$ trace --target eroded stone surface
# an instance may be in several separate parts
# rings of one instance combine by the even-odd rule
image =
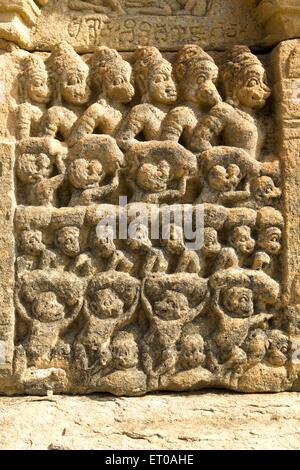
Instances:
[[[295,393],[267,394],[251,395],[206,392],[202,393],[149,395],[136,398],[114,398],[105,396],[79,397],[61,397],[45,398],[34,397],[0,398],[0,449],[4,449],[103,450],[220,450],[271,450],[282,449],[297,450],[299,446],[299,394]]]

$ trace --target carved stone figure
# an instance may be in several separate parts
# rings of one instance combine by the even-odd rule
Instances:
[[[132,321],[136,310],[139,299],[139,282],[135,279],[125,273],[119,273],[111,271],[97,276],[89,283],[83,309],[85,321],[84,327],[77,337],[75,353],[83,368],[87,369],[92,367],[94,372],[97,372],[108,365],[112,358],[110,348],[112,336],[122,329]]]
[[[176,143],[164,142],[147,142],[134,145],[127,153],[126,157],[128,164],[129,176],[128,183],[133,193],[131,202],[147,202],[152,203],[177,201],[185,195],[186,191],[187,180],[197,173],[197,161],[195,156]]]
[[[53,105],[44,116],[41,125],[40,135],[45,136],[49,136],[54,138],[60,135],[66,140],[73,125],[77,119],[78,107],[79,106],[87,103],[90,97],[90,90],[88,82],[89,72],[89,67],[67,42],[61,42],[55,47],[47,61],[50,74],[51,83],[53,88]]]
[[[114,139],[109,136],[86,136],[74,146],[70,155],[67,170],[67,177],[72,189],[72,194],[69,206],[73,207],[82,205],[82,206],[101,202],[119,187],[119,176],[121,167],[124,165],[124,158],[122,153],[117,146]]]
[[[219,369],[221,373],[225,373],[233,374],[241,372],[241,368],[247,361],[247,355],[242,348],[243,344],[251,330],[260,326],[265,327],[266,322],[272,318],[274,314],[267,311],[267,306],[275,304],[279,294],[279,285],[263,272],[236,268],[231,268],[216,273],[211,277],[209,282],[212,290],[212,303],[213,313],[217,319],[217,325],[213,340],[214,345],[215,365]]]
[[[24,140],[18,144],[17,151],[16,171],[19,181],[23,183],[22,190],[24,192],[25,202],[22,197],[23,202],[29,205],[52,206],[58,204],[57,191],[64,181],[66,149],[60,142],[49,138],[33,138]]]
[[[177,345],[180,339],[184,325],[192,321],[197,317],[201,315],[206,305],[206,300],[207,284],[204,280],[195,275],[183,274],[150,277],[144,281],[142,288],[142,304],[146,315],[150,323],[149,328],[142,341],[144,367],[148,377],[150,388],[158,386],[160,377],[164,375],[172,375],[175,373],[178,356]]]
[[[39,128],[41,119],[46,109],[45,105],[50,101],[51,93],[49,79],[44,60],[40,56],[32,54],[25,58],[24,58],[21,65],[22,69],[19,79],[20,95],[21,93],[22,103],[18,107],[18,139],[25,139],[38,135]]]
[[[79,314],[82,307],[83,298],[82,295],[82,285],[74,275],[68,273],[62,274],[55,271],[48,271],[46,272],[37,270],[23,277],[21,284],[16,293],[16,309],[20,319],[28,325],[28,333],[22,345],[26,352],[28,366],[44,366],[50,367],[54,355],[59,354],[63,356],[70,354],[70,345],[64,344],[62,336],[75,319]]]
[[[270,90],[266,83],[266,72],[258,58],[245,46],[235,46],[228,54],[223,65],[220,70],[220,74],[224,85],[226,97],[226,102],[218,104],[212,108],[208,115],[203,117],[195,130],[191,144],[191,150],[198,152],[202,152],[210,148],[215,145],[218,138],[222,137],[222,143],[227,146],[240,148],[244,150],[253,158],[259,159],[262,146],[262,134],[256,119],[255,111],[261,109],[265,106],[267,98],[270,96]]]
[[[162,57],[161,53],[154,47],[141,47],[136,52],[133,70],[137,87],[141,96],[141,104],[134,106],[122,124],[121,128],[117,136],[117,141],[120,147],[125,151],[129,149],[133,144],[138,143],[138,138],[142,137],[147,141],[160,139],[161,125],[170,106],[176,102],[177,96],[176,87],[172,75],[172,67],[170,63]]]
[[[218,77],[218,68],[212,58],[198,46],[194,45],[186,45],[181,48],[178,53],[174,65],[174,73],[178,84],[179,94],[179,98],[182,104],[169,112],[162,126],[161,136],[161,140],[168,140],[177,142],[182,141],[187,148],[191,148],[191,141],[194,131],[201,116],[218,103],[222,101],[216,86],[216,82]]]
[[[91,69],[91,81],[93,85],[98,91],[98,100],[90,106],[76,122],[71,131],[68,141],[69,145],[72,146],[83,137],[88,134],[101,134],[114,135],[120,124],[126,109],[125,105],[130,102],[134,95],[134,89],[131,83],[132,79],[132,70],[130,64],[122,58],[117,51],[104,47],[100,47],[92,56],[90,65]]]

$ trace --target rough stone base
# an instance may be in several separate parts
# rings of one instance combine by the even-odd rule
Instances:
[[[257,395],[246,395],[217,392],[190,394],[159,394],[136,398],[118,398],[96,395],[81,397],[68,397],[67,396],[0,398],[0,448],[13,450],[64,449],[148,450],[201,449],[270,449],[300,449],[300,393],[288,393]]]

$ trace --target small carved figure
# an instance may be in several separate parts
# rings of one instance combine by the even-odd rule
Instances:
[[[202,152],[216,145],[217,138],[222,137],[222,145],[239,148],[244,150],[253,158],[259,159],[263,142],[263,136],[255,116],[255,111],[264,107],[267,99],[270,95],[270,90],[266,84],[266,73],[259,59],[245,46],[235,46],[229,51],[224,64],[219,71],[224,85],[226,97],[226,102],[216,104],[205,117],[201,119],[195,131],[191,144],[191,150],[198,152]]]
[[[281,189],[276,186],[273,180],[270,176],[265,175],[254,178],[251,182],[250,189],[254,200],[251,204],[258,208],[266,206],[276,205],[281,197],[282,193]]]
[[[169,202],[182,198],[186,192],[187,180],[197,173],[197,162],[196,157],[178,144],[169,142],[145,142],[134,145],[127,153],[126,157],[128,164],[128,173],[129,171],[128,183],[133,193],[131,202],[146,202],[150,203]]]
[[[169,112],[162,124],[161,140],[168,140],[176,142],[182,142],[186,148],[191,148],[191,141],[194,131],[201,116],[218,103],[222,101],[215,84],[218,76],[218,68],[211,57],[198,46],[194,45],[186,45],[181,48],[177,55],[174,66],[174,74],[177,80],[179,92],[179,97],[182,104]]]
[[[144,281],[142,288],[142,304],[146,315],[150,323],[149,328],[142,341],[144,367],[148,377],[150,388],[157,387],[161,376],[174,374],[176,370],[176,365],[178,358],[178,352],[177,348],[182,332],[183,326],[192,321],[197,317],[202,315],[206,306],[207,283],[196,275],[186,274],[177,274],[175,275],[150,277]]]
[[[285,335],[282,331],[278,330],[271,330],[268,334],[269,347],[267,353],[267,359],[270,364],[277,367],[285,365],[288,359],[288,354],[290,350],[290,343],[287,335]]]
[[[161,249],[153,247],[153,246],[148,234],[148,228],[142,224],[137,221],[131,228],[135,233],[127,239],[127,245],[130,250],[135,253],[140,257],[142,256],[142,264],[138,266],[137,275],[142,278],[154,273],[162,273],[166,272],[168,267],[168,263]]]
[[[251,199],[250,182],[255,176],[259,175],[260,169],[260,163],[251,158],[244,150],[231,147],[215,147],[201,154],[202,173],[204,181],[201,193],[196,203],[201,203],[206,202],[220,204],[231,207],[242,204],[244,205]]]
[[[258,239],[257,241],[259,248],[263,250],[268,254],[272,256],[278,256],[281,251],[282,247],[282,229],[284,226],[284,220],[282,214],[277,210],[271,207],[264,207],[258,211],[257,215],[257,219]]]
[[[203,365],[206,358],[204,352],[204,341],[202,337],[198,334],[186,334],[181,337],[179,348],[179,365],[182,370],[187,370],[196,368]]]
[[[87,103],[90,97],[90,90],[88,82],[89,72],[89,67],[68,43],[63,41],[56,45],[47,61],[50,73],[51,81],[54,92],[53,101],[53,105],[45,114],[41,123],[40,136],[47,136],[55,138],[59,135],[66,141],[69,135],[70,130],[77,119],[77,115],[80,111],[79,106]]]
[[[139,360],[139,352],[138,347],[133,335],[127,332],[120,331],[113,339],[111,344],[112,358],[112,368],[119,370],[126,370],[134,368],[138,366]]]
[[[81,362],[81,366],[85,369],[89,369],[95,373],[108,366],[112,358],[110,349],[111,337],[131,322],[134,316],[139,299],[139,281],[124,273],[110,271],[93,278],[88,287],[84,304],[83,311],[85,322],[84,327],[77,337],[75,351]]]
[[[26,352],[28,367],[32,366],[44,368],[49,367],[54,354],[60,351],[62,355],[70,354],[70,346],[64,343],[62,338],[63,334],[79,314],[82,307],[83,298],[82,295],[82,286],[77,277],[69,273],[59,273],[55,271],[47,270],[49,271],[35,271],[27,274],[22,278],[22,282],[20,286],[17,290],[15,299],[16,305],[16,310],[19,316],[28,325],[28,332],[24,341],[22,341],[22,345]]]
[[[20,191],[24,192],[25,204],[36,206],[56,206],[58,203],[57,191],[64,181],[65,166],[64,161],[66,157],[66,148],[58,141],[47,138],[33,138],[21,141],[17,147],[17,152],[16,171],[19,181],[23,183],[24,187],[20,185]]]
[[[20,91],[22,102],[18,107],[18,131],[17,135],[18,139],[28,139],[26,138],[37,136],[39,130],[40,122],[44,113],[46,110],[46,104],[50,101],[51,95],[48,73],[43,59],[38,54],[32,54],[23,60],[21,65],[22,69],[19,79]]]
[[[109,136],[86,136],[73,147],[69,158],[69,162],[67,170],[67,177],[72,189],[72,195],[69,204],[70,207],[79,206],[86,206],[95,203],[101,202],[118,188],[120,171],[121,166],[124,166],[124,158],[114,139]]]
[[[134,95],[134,88],[131,83],[132,79],[132,69],[129,63],[123,59],[117,51],[103,46],[98,49],[93,55],[90,62],[91,72],[91,81],[95,89],[97,89],[99,94],[98,100],[89,107],[76,122],[71,131],[68,142],[71,147],[88,134],[100,134],[113,135],[116,133],[125,113],[127,112],[126,104],[130,102]]]
[[[177,273],[192,273],[199,274],[200,270],[200,263],[198,254],[194,251],[189,249],[186,243],[182,227],[181,227],[172,223],[169,228],[170,233],[167,239],[162,239],[162,243],[166,248],[167,252],[172,256],[172,258],[176,257],[175,263],[170,264],[174,264],[172,272]]]
[[[43,233],[39,230],[24,230],[19,234],[20,244],[20,250],[22,255],[18,256],[17,261],[17,269],[19,277],[23,272],[39,269],[56,268],[56,258],[54,253],[46,248],[46,246],[43,242]]]
[[[247,368],[253,367],[257,364],[261,363],[264,359],[267,353],[269,345],[268,337],[265,331],[261,329],[255,329],[250,331],[248,336],[242,346],[242,349],[246,352],[247,356]]]
[[[154,47],[141,47],[136,50],[133,69],[135,80],[138,90],[141,95],[141,104],[134,106],[123,122],[116,138],[119,146],[126,151],[142,137],[145,141],[156,140],[160,139],[161,125],[170,106],[176,101],[177,97],[176,87],[172,75],[172,67],[170,63],[164,59],[158,49]]]
[[[229,230],[228,237],[229,244],[234,248],[239,259],[239,263],[240,267],[251,267],[252,263],[252,255],[256,246],[256,242],[253,236],[253,231],[256,221],[256,211],[244,207],[242,208],[238,208],[230,209],[228,213],[228,218],[224,226]]]
[[[273,317],[273,313],[261,312],[269,305],[274,305],[277,300],[279,293],[279,285],[263,272],[237,268],[232,268],[215,273],[210,279],[209,283],[212,290],[212,295],[211,308],[217,320],[217,325],[213,340],[215,350],[214,353],[219,360],[217,360],[219,371],[235,375],[240,372],[247,361],[247,356],[242,346],[248,335],[250,330],[262,326],[265,328],[265,323]]]

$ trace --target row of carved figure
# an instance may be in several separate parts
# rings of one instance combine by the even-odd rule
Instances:
[[[219,203],[230,207],[242,205],[255,208],[276,204],[280,197],[280,170],[278,162],[273,155],[262,155],[263,135],[254,112],[263,107],[270,93],[265,81],[265,70],[256,56],[243,46],[236,46],[230,51],[221,71],[226,101],[223,101],[217,89],[218,68],[211,57],[196,45],[184,46],[178,53],[173,67],[155,47],[143,47],[136,50],[133,67],[114,50],[102,47],[89,58],[89,65],[66,43],[60,43],[46,61],[48,69],[41,57],[33,54],[25,58],[20,79],[24,103],[18,106],[19,121],[16,170],[18,177],[18,201],[30,205],[78,206],[104,202],[116,203],[120,194],[129,196],[131,201],[162,202],[171,203],[175,201]],[[142,104],[128,105],[135,95],[135,87]],[[45,104],[51,100],[50,108]]]
[[[119,232],[113,233],[113,224],[109,229],[99,221],[97,226],[95,221],[97,209],[85,211],[61,210],[54,210],[53,214],[18,210],[16,220],[18,245],[17,270],[18,276],[22,277],[28,271],[53,269],[75,273],[79,277],[90,278],[101,272],[116,271],[129,273],[135,277],[142,278],[153,273],[193,273],[207,278],[218,270],[231,267],[251,268],[264,271],[272,277],[278,278],[280,271],[280,255],[282,248],[282,231],[284,223],[281,213],[272,207],[265,207],[257,211],[245,208],[237,208],[227,209],[221,206],[205,205],[203,219],[195,220],[195,213],[190,223],[191,235],[184,230],[183,226],[172,222],[158,228],[157,238],[151,238],[153,226],[137,217],[126,222],[126,234],[121,237]],[[149,207],[138,205],[140,212],[145,214]],[[115,226],[120,225],[121,209],[118,214]],[[155,215],[163,221],[163,208],[160,215]],[[115,207],[110,207],[110,213],[113,214]],[[106,217],[109,211],[106,205]],[[28,228],[28,219],[32,228]],[[155,223],[153,216],[151,222]]]
[[[69,0],[68,4],[70,9],[77,11],[91,11],[96,13],[114,15],[135,15],[139,14],[144,15],[185,15],[206,16],[212,7],[213,0]]]
[[[266,83],[266,72],[260,60],[245,46],[236,46],[228,52],[219,70],[212,57],[196,45],[183,46],[178,52],[173,65],[154,47],[139,47],[133,57],[133,65],[123,59],[117,51],[102,46],[85,62],[68,43],[62,42],[56,46],[46,62],[38,55],[32,54],[24,58],[19,79],[21,91],[20,95],[18,139],[38,136],[64,139],[71,148],[83,137],[90,134],[103,134],[113,136],[122,150],[126,150],[140,140],[153,141],[165,140],[182,143],[189,150],[200,153],[218,144],[243,149],[253,158],[260,158],[263,141],[263,136],[254,112],[264,107],[271,92]],[[224,102],[217,88],[218,76],[223,90]]]
[[[216,272],[208,281],[192,274],[161,275],[157,274],[144,279],[142,283],[125,273],[110,272],[96,276],[86,285],[72,273],[34,271],[26,275],[19,284],[16,294],[17,328],[16,367],[20,375],[33,368],[45,369],[54,368],[76,370],[78,380],[98,381],[114,370],[142,369],[147,376],[149,387],[158,387],[163,379],[184,370],[200,368],[202,380],[211,381],[214,376],[225,377],[230,376],[233,381],[248,369],[265,360],[273,366],[283,366],[288,360],[289,338],[280,330],[280,314],[277,306],[280,296],[279,285],[263,272],[249,269],[230,268]]]
[[[17,193],[18,204],[34,206],[72,207],[103,203],[103,202],[117,204],[120,196],[126,196],[129,202],[168,203],[180,202],[199,203],[215,203],[230,207],[242,206],[256,209],[266,206],[278,206],[281,197],[280,180],[280,168],[277,161],[260,162],[251,158],[244,150],[231,147],[215,147],[202,153],[198,158],[179,144],[168,142],[144,142],[134,145],[124,156],[112,138],[108,136],[91,136],[83,138],[70,152],[59,141],[46,138],[30,138],[19,143],[17,149],[16,173],[18,178]]]

